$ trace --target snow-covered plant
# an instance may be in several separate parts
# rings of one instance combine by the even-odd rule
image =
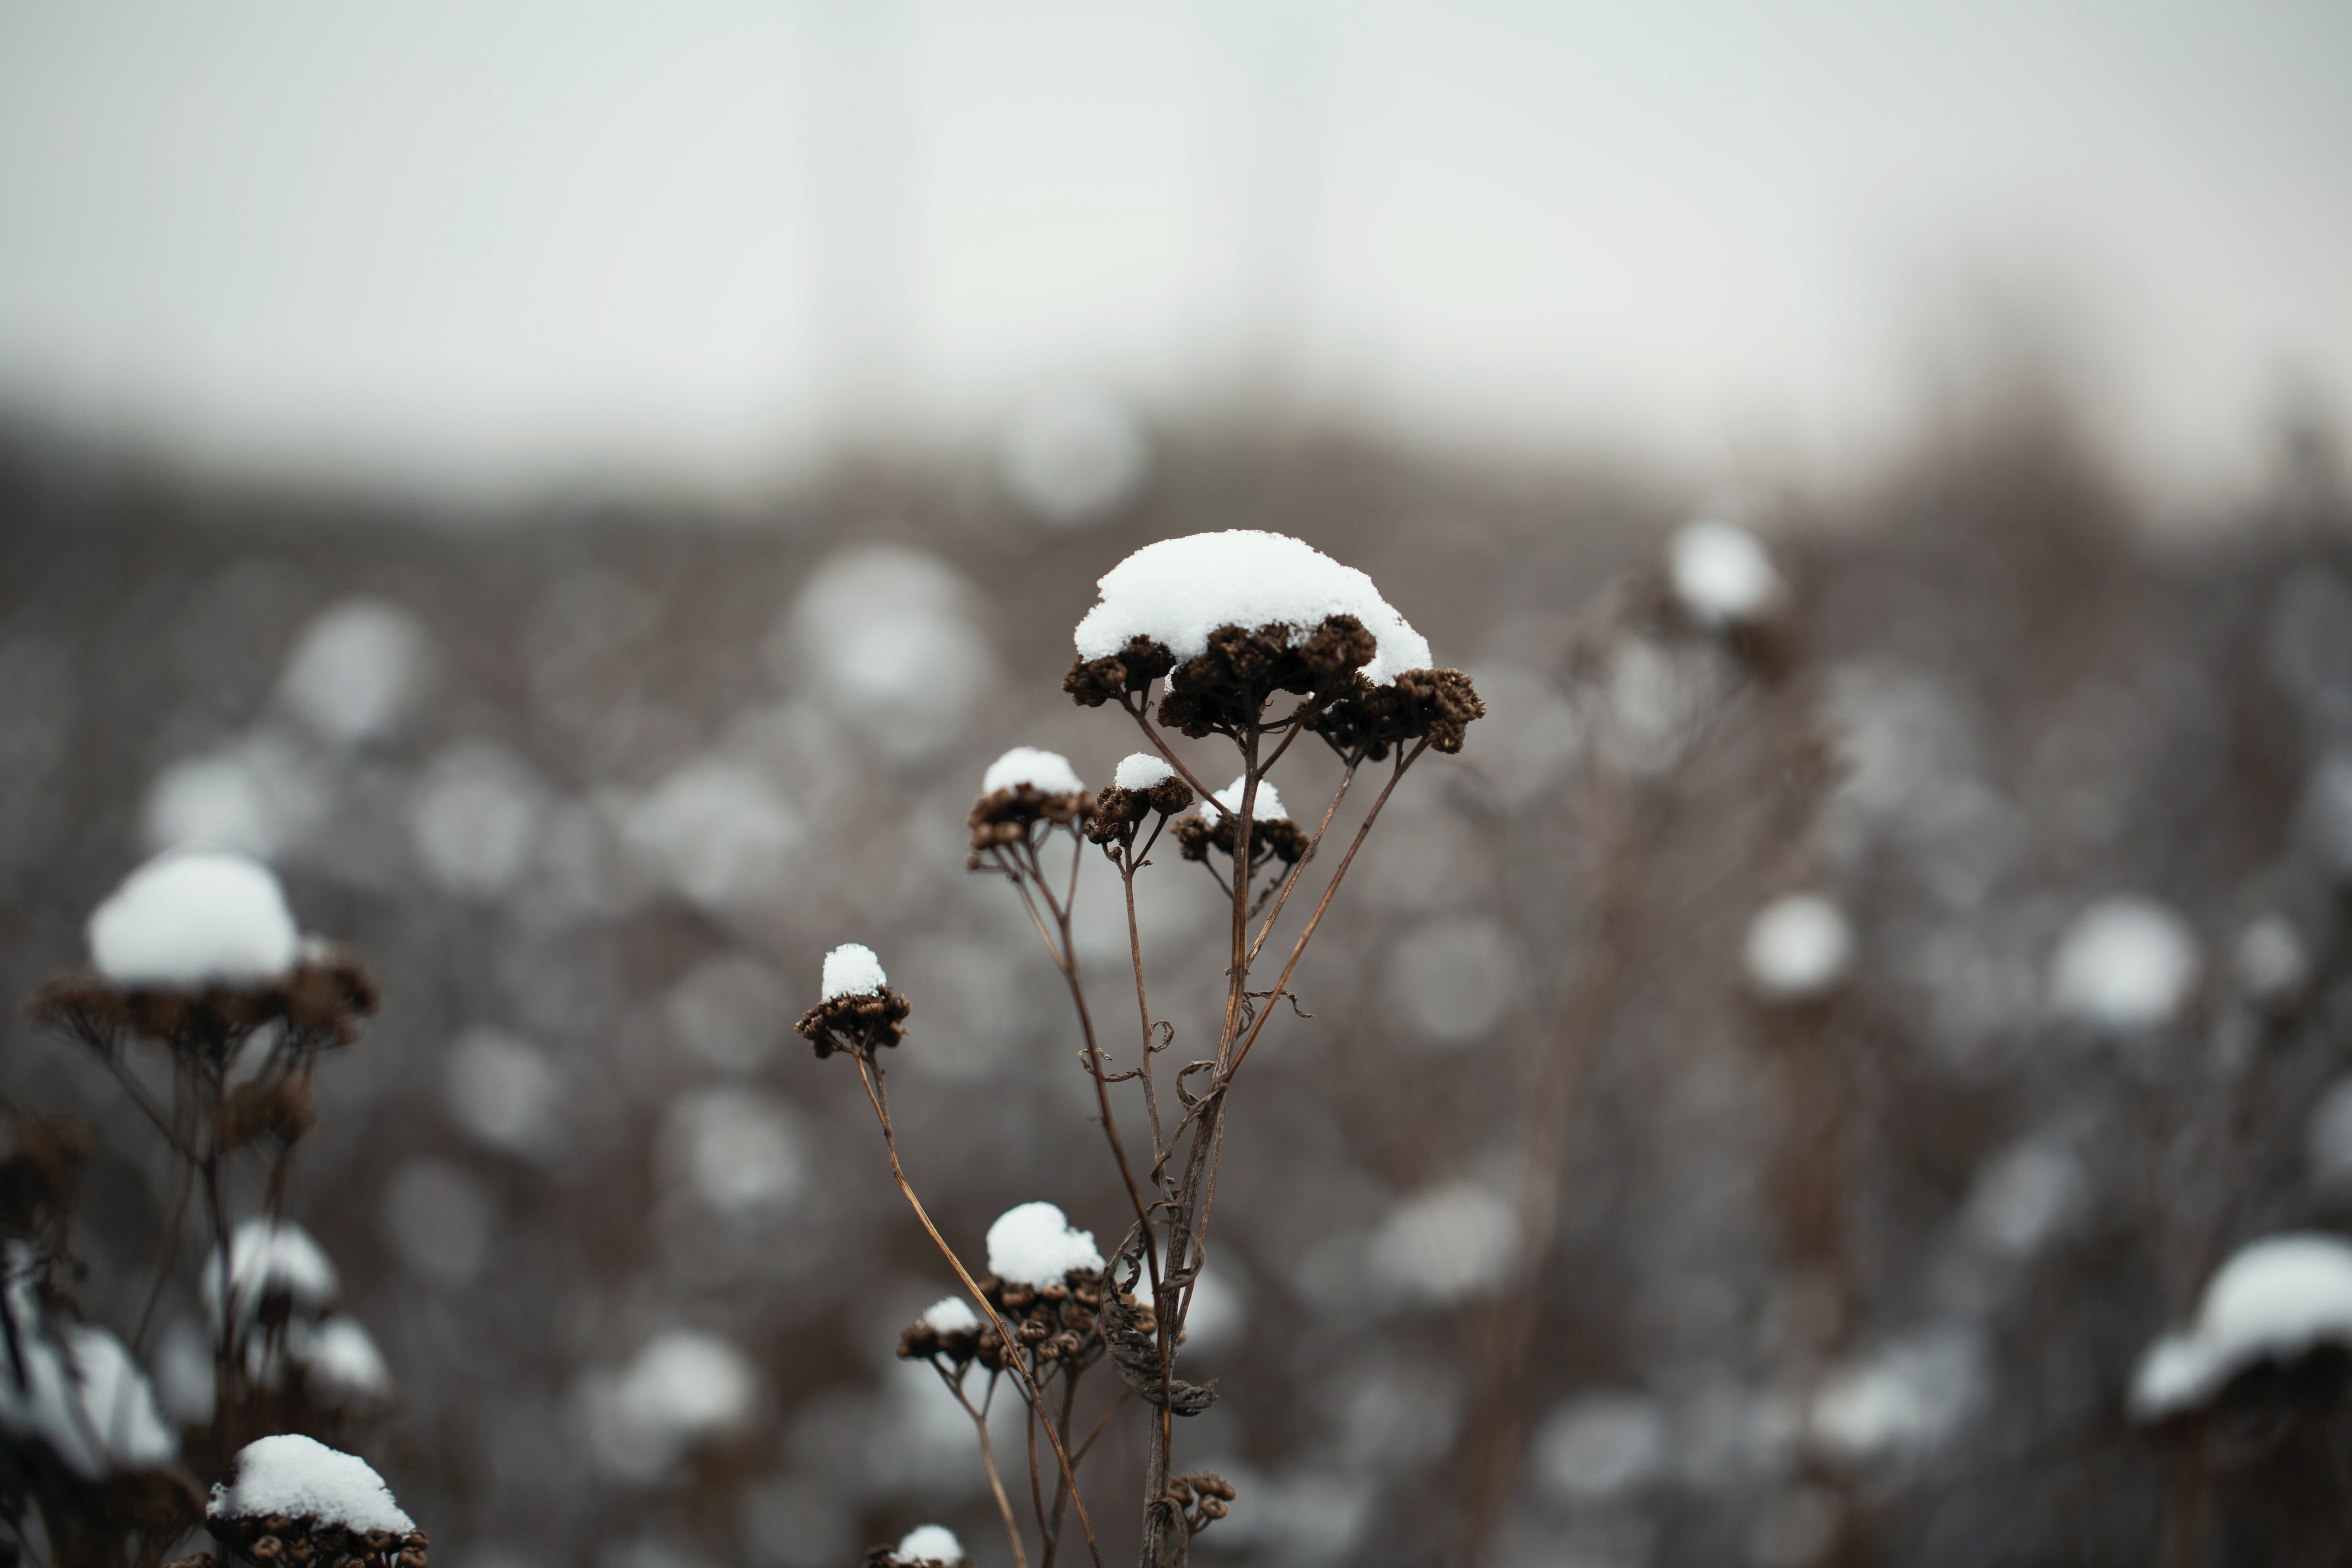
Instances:
[[[987,1439],[986,1409],[1002,1378],[1029,1409],[1032,1507],[1043,1565],[1055,1563],[1070,1508],[1097,1563],[1101,1548],[1076,1476],[1097,1436],[1130,1399],[1145,1406],[1149,1428],[1140,1526],[1146,1568],[1184,1563],[1192,1537],[1225,1512],[1234,1489],[1215,1476],[1176,1473],[1174,1420],[1209,1408],[1216,1391],[1182,1375],[1183,1329],[1204,1259],[1230,1092],[1281,1001],[1289,1000],[1298,966],[1379,816],[1407,771],[1427,752],[1456,752],[1485,708],[1465,675],[1433,666],[1429,647],[1365,575],[1289,537],[1234,530],[1163,541],[1136,552],[1099,580],[1100,600],[1078,624],[1065,689],[1083,707],[1122,711],[1147,748],[1121,763],[1110,785],[1092,792],[1063,756],[1019,746],[988,770],[971,816],[971,868],[1003,877],[1020,900],[1075,1008],[1101,1124],[1131,1226],[1107,1259],[1049,1204],[1021,1205],[990,1229],[986,1274],[976,1274],[929,1218],[900,1164],[878,1051],[899,1044],[910,1007],[865,948],[841,948],[826,963],[824,997],[799,1026],[821,1057],[842,1051],[856,1061],[900,1187],[978,1310],[961,1315],[943,1301],[906,1332],[901,1354],[931,1362],[961,1400],[973,1363],[988,1373],[982,1400],[968,1402],[1017,1563],[1029,1557]],[[1138,879],[1165,835],[1186,860],[1207,868],[1230,906],[1218,1036],[1163,1081],[1157,1060],[1175,1044],[1173,1025],[1153,1014],[1138,912]],[[1081,856],[1103,853],[1119,876],[1135,997],[1133,1056],[1118,1070],[1079,973],[1076,897]],[[1294,818],[1270,776],[1297,742],[1312,735],[1339,759],[1339,783],[1319,812]],[[1381,786],[1285,947],[1270,947],[1364,770],[1374,769]],[[1087,1429],[1076,1425],[1079,1379],[1108,1360],[1121,1391]],[[1128,1084],[1139,1100],[1149,1148],[1130,1149],[1113,1106],[1113,1090]],[[1240,773],[1221,789],[1209,785],[1200,752],[1184,741],[1231,748]]]
[[[176,1184],[141,1332],[176,1270],[181,1220],[194,1201],[211,1241],[196,1283],[213,1333],[213,1430],[198,1448],[224,1458],[247,1438],[289,1426],[380,1412],[391,1397],[388,1369],[363,1327],[331,1311],[340,1280],[323,1248],[284,1215],[291,1153],[317,1120],[310,1080],[319,1057],[354,1041],[377,999],[373,980],[352,954],[300,933],[276,878],[263,864],[232,853],[175,850],[141,866],[91,915],[86,931],[93,970],[53,979],[37,994],[33,1014],[105,1066],[167,1146]],[[0,1374],[0,1510],[13,1524],[38,1511],[58,1568],[157,1563],[163,1552],[205,1517],[200,1492],[179,1461],[179,1440],[131,1351],[104,1331],[79,1322],[58,1281],[74,1271],[63,1246],[75,1173],[93,1142],[77,1124],[29,1121],[15,1130],[0,1215],[7,1253],[6,1314],[12,1354]],[[424,1540],[383,1494],[384,1520],[343,1518],[333,1500],[361,1495],[336,1480],[317,1510],[264,1499],[358,1474],[383,1493],[363,1462],[291,1436],[268,1437],[245,1448],[234,1493],[216,1489],[209,1522],[215,1540],[244,1562],[343,1562],[423,1568]],[[132,1058],[142,1045],[161,1051],[173,1088],[161,1100]],[[261,1213],[236,1223],[241,1193]]]
[[[234,1481],[215,1486],[205,1515],[208,1532],[233,1561],[257,1568],[285,1568],[286,1564],[324,1563],[333,1568],[428,1568],[428,1538],[399,1506],[382,1478],[362,1460],[300,1435],[266,1436],[247,1445],[237,1454]],[[215,1568],[208,1554],[173,1564],[172,1568]]]

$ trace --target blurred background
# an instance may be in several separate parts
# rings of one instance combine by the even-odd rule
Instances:
[[[2133,1368],[2238,1245],[2280,1230],[2352,1228],[2352,574],[2344,448],[2352,433],[2352,15],[2330,4],[1858,6],[930,4],[70,6],[6,3],[0,26],[0,977],[15,999],[81,960],[85,913],[147,853],[184,842],[241,847],[279,868],[305,926],[358,944],[387,997],[364,1043],[327,1066],[292,1196],[388,1364],[324,1429],[373,1459],[452,1568],[816,1568],[933,1517],[1005,1562],[963,1418],[890,1348],[948,1280],[891,1188],[861,1092],[789,1035],[835,942],[872,943],[916,1009],[892,1072],[910,1173],[959,1240],[1039,1196],[1111,1242],[1121,1228],[1068,1018],[1010,891],[963,873],[963,819],[986,762],[1014,742],[1053,747],[1103,781],[1133,734],[1057,689],[1097,576],[1150,540],[1217,527],[1279,529],[1364,569],[1491,705],[1463,757],[1417,768],[1368,850],[1236,1114],[1193,1355],[1224,1392],[1181,1451],[1242,1489],[1201,1550],[1241,1564],[1443,1562],[1480,1519],[1480,1560],[1502,1565],[2148,1561],[2189,1472],[2219,1489],[2209,1544],[2226,1561],[2276,1561],[2299,1527],[2193,1453],[2127,1415]],[[116,1086],[9,1008],[0,1079],[16,1106],[84,1116],[102,1141],[74,1233],[89,1315],[130,1334],[169,1200],[164,1161]],[[1183,1039],[1212,1030],[1215,892],[1172,859],[1150,880],[1145,931]],[[1760,536],[1782,588],[1765,611],[1711,615],[1669,540],[1703,516]],[[141,1349],[177,1417],[200,1423],[211,1398],[191,1248]],[[1534,1176],[1557,1205],[1523,1352],[1509,1331],[1508,1215]],[[1111,1450],[1095,1509],[1123,1520],[1133,1450]],[[1116,988],[1123,949],[1099,883],[1101,980]]]

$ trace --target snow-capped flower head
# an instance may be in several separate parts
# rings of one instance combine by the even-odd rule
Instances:
[[[1091,1233],[1072,1228],[1058,1205],[1037,1200],[1009,1209],[992,1225],[986,1236],[989,1268],[1001,1280],[1039,1288],[1062,1283],[1069,1273],[1097,1273],[1105,1267]]]
[[[1116,771],[1113,785],[1097,795],[1094,814],[1087,828],[1087,837],[1100,844],[1130,837],[1135,827],[1155,814],[1163,818],[1180,813],[1193,803],[1194,793],[1164,758],[1155,753],[1139,752],[1124,758]]]
[[[1238,777],[1202,804],[1198,813],[1182,818],[1176,826],[1181,853],[1188,860],[1205,861],[1212,847],[1232,858],[1237,840],[1245,777]],[[1251,804],[1251,868],[1255,869],[1271,857],[1287,865],[1296,863],[1308,848],[1308,837],[1289,816],[1272,781],[1261,778]]]
[[[213,850],[174,850],[157,856],[133,872],[90,916],[86,931],[92,962],[102,977],[121,986],[190,991],[214,986],[257,987],[283,979],[300,958],[301,938],[277,878],[265,865],[244,855]]]
[[[1276,691],[1300,694],[1317,710],[1314,729],[1344,755],[1381,755],[1402,740],[1426,737],[1439,751],[1458,751],[1465,726],[1484,712],[1466,679],[1455,671],[1432,671],[1430,646],[1381,595],[1370,578],[1291,537],[1237,529],[1161,541],[1135,552],[1098,580],[1099,599],[1074,632],[1076,657],[1064,687],[1084,707],[1139,700],[1156,679],[1168,678],[1159,721],[1194,738],[1237,733],[1259,722],[1264,705]]]
[[[178,1458],[177,1434],[165,1418],[145,1373],[117,1337],[100,1327],[51,1316],[38,1298],[23,1242],[9,1244],[9,1278],[0,1300],[13,1363],[10,1375],[0,1378],[0,1426],[18,1446],[42,1447],[78,1476],[95,1482],[111,1472],[157,1469],[172,1465]]]
[[[2324,1344],[2352,1350],[2352,1245],[2334,1235],[2302,1233],[2269,1237],[2242,1247],[2213,1276],[2203,1292],[2196,1320],[2187,1330],[2162,1337],[2147,1349],[2135,1374],[2130,1394],[2130,1414],[2141,1421],[2161,1421],[2206,1404],[2241,1373],[2262,1363],[2290,1363]]]
[[[230,1237],[227,1302],[232,1319],[240,1329],[278,1303],[295,1313],[315,1315],[331,1306],[340,1294],[340,1276],[326,1252],[303,1227],[290,1221],[257,1217],[241,1222]],[[207,1258],[199,1280],[205,1310],[217,1327],[223,1308],[220,1252],[216,1250]]]
[[[415,1531],[414,1521],[400,1509],[382,1478],[362,1460],[301,1435],[268,1436],[246,1447],[237,1456],[235,1482],[215,1488],[207,1512],[207,1529],[217,1534],[226,1531],[241,1546],[249,1546],[262,1532],[262,1521],[279,1515],[313,1528],[362,1531],[382,1531],[404,1537]]]
[[[2198,977],[2200,957],[2195,936],[2179,916],[2165,906],[2147,898],[2121,897],[2099,900],[2080,913],[2063,935],[2052,971],[2052,1002],[2060,1012],[2111,1034],[2130,1034],[2159,1026],[2174,1018],[2188,1001]]]
[[[1677,605],[1692,621],[1707,629],[1725,630],[1758,624],[1771,617],[1781,606],[1785,595],[1784,584],[1761,543],[1748,531],[1725,521],[1701,520],[1687,524],[1675,533],[1668,549],[1668,579]]]
[[[1769,1002],[1794,1003],[1816,1000],[1836,990],[1851,970],[1854,945],[1853,928],[1841,910],[1828,899],[1813,894],[1790,894],[1775,900],[1758,914],[1750,924],[1744,952],[1748,980],[1758,995]]]
[[[877,953],[862,943],[845,943],[831,951],[824,961],[820,1003],[801,1017],[795,1030],[812,1042],[819,1060],[838,1050],[867,1057],[876,1049],[898,1044],[911,1006],[903,994],[890,988]]]
[[[879,1561],[888,1568],[955,1568],[968,1560],[958,1537],[943,1526],[925,1523],[909,1531]]]
[[[1038,822],[1068,827],[1091,815],[1094,801],[1066,758],[1060,753],[1018,745],[1003,753],[984,773],[981,795],[969,817],[974,855],[1024,841]]]
[[[978,1347],[983,1323],[962,1296],[948,1296],[936,1302],[901,1333],[897,1353],[901,1359],[922,1360],[943,1354],[961,1364],[971,1360]]]

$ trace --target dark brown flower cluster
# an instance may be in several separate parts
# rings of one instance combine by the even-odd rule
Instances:
[[[885,1544],[872,1547],[862,1560],[863,1568],[957,1568],[957,1565],[934,1558],[910,1559],[899,1557],[894,1546]]]
[[[1164,646],[1139,637],[1119,654],[1075,663],[1066,677],[1065,689],[1080,705],[1092,707],[1147,689],[1151,679],[1166,674],[1169,688],[1158,711],[1159,721],[1198,740],[1213,733],[1236,734],[1258,722],[1265,701],[1277,691],[1304,695],[1318,709],[1342,692],[1349,679],[1378,654],[1378,641],[1356,616],[1340,615],[1328,617],[1301,637],[1297,627],[1276,622],[1253,629],[1229,625],[1210,633],[1204,651],[1179,666]]]
[[[1308,837],[1297,824],[1286,817],[1251,822],[1249,868],[1254,873],[1271,857],[1288,866],[1301,859],[1309,846]],[[1188,816],[1178,823],[1176,830],[1181,854],[1186,860],[1205,861],[1212,847],[1234,857],[1239,836],[1237,816],[1219,810],[1213,820],[1202,816]]]
[[[71,1212],[80,1173],[97,1150],[96,1136],[88,1124],[68,1116],[47,1116],[25,1118],[10,1128],[5,1156],[0,1156],[0,1236],[11,1239],[61,1242],[64,1226]]]
[[[1089,793],[1050,793],[1023,783],[981,797],[969,815],[975,869],[980,855],[991,849],[1025,842],[1038,822],[1064,827],[1086,822],[1096,812],[1096,798]]]
[[[1196,1535],[1214,1521],[1225,1517],[1237,1493],[1233,1484],[1213,1473],[1202,1471],[1174,1478],[1168,1484],[1164,1498],[1167,1503],[1183,1516],[1190,1533]]]
[[[262,1568],[286,1568],[289,1564],[315,1565],[319,1568],[428,1568],[429,1540],[424,1531],[357,1531],[306,1517],[273,1514],[265,1516],[215,1516],[205,1521],[209,1534],[235,1561]],[[209,1553],[173,1563],[171,1568],[217,1568]]]
[[[375,1012],[381,997],[376,984],[356,954],[334,947],[308,952],[295,969],[282,978],[250,986],[215,985],[197,992],[119,985],[97,974],[61,975],[42,986],[33,1005],[35,1022],[59,1029],[84,1044],[104,1051],[126,1035],[212,1053],[225,1053],[267,1025],[282,1025],[294,1049],[304,1052],[352,1044],[359,1037],[361,1020]]]
[[[1102,1301],[1102,1277],[1098,1272],[1075,1271],[1040,1288],[988,1275],[980,1280],[981,1292],[1013,1336],[1032,1372],[1041,1375],[1056,1365],[1074,1372],[1090,1364],[1103,1349],[1097,1321]],[[918,1322],[902,1334],[899,1355],[912,1357],[941,1352],[958,1361],[975,1360],[992,1371],[1002,1371],[1007,1363],[1007,1349],[993,1325],[983,1325],[969,1333],[970,1351],[957,1355],[966,1335],[946,1335]],[[934,1337],[938,1351],[922,1351],[926,1334]]]
[[[1111,786],[1095,796],[1093,816],[1084,829],[1087,838],[1097,844],[1127,843],[1144,821],[1154,815],[1163,818],[1185,810],[1196,799],[1193,790],[1180,778],[1171,777],[1148,789],[1132,790]]]
[[[1402,672],[1389,685],[1376,685],[1358,675],[1348,690],[1328,706],[1308,716],[1307,724],[1344,757],[1382,760],[1391,749],[1425,737],[1433,750],[1451,754],[1462,750],[1468,724],[1485,716],[1486,707],[1466,674],[1455,669],[1423,669]]]
[[[1002,1342],[993,1329],[981,1323],[944,1330],[920,1319],[901,1331],[896,1353],[902,1360],[926,1360],[944,1356],[960,1369],[977,1358],[983,1336],[991,1342],[993,1348],[1001,1348]],[[994,1368],[1002,1365],[1001,1357],[985,1363]]]
[[[818,1060],[839,1050],[870,1059],[877,1049],[898,1045],[905,1034],[904,1021],[910,1012],[910,1003],[903,994],[887,987],[880,992],[837,995],[805,1012],[796,1026],[796,1033],[812,1042]]]

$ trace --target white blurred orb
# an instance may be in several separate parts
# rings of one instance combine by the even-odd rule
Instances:
[[[394,731],[422,694],[428,674],[430,640],[419,618],[401,606],[375,598],[351,598],[329,606],[310,621],[297,640],[281,678],[278,693],[288,707],[325,738],[351,747],[383,739]]]
[[[1507,931],[1496,921],[1481,917],[1445,916],[1424,921],[1400,939],[1392,948],[1387,983],[1395,1004],[1432,1043],[1449,1047],[1465,1046],[1491,1033],[1517,1001],[1519,986],[1518,963]]]
[[[2182,919],[2167,906],[2141,896],[2119,896],[2095,902],[2077,916],[2062,936],[2052,972],[2051,996],[2058,1012],[2099,1029],[2122,1034],[2154,1028],[2171,1020],[2186,1004],[2197,981],[2200,959],[2195,935]]]
[[[999,455],[1003,479],[1011,495],[1039,520],[1058,527],[1082,526],[1109,514],[1133,497],[1148,474],[1151,457],[1149,438],[1134,410],[1123,400],[1105,392],[1067,388],[1033,401],[1018,411],[1004,432]]]
[[[669,1160],[706,1204],[723,1214],[741,1215],[771,1210],[792,1202],[803,1189],[808,1180],[804,1140],[787,1110],[770,1098],[728,1088],[691,1091],[676,1100],[667,1118],[665,1142]]]
[[[485,1026],[467,1030],[452,1044],[445,1066],[445,1105],[459,1128],[488,1147],[505,1152],[537,1157],[551,1152],[560,1137],[557,1117],[562,1087],[560,1074],[545,1054],[528,1041],[505,1031]]]
[[[1751,921],[1744,951],[1748,980],[1759,995],[1771,1001],[1796,1002],[1819,999],[1838,988],[1851,971],[1856,943],[1851,924],[1836,904],[1818,894],[1799,893],[1783,896],[1763,909]]]
[[[1370,1241],[1370,1258],[1374,1276],[1398,1296],[1409,1301],[1441,1305],[1485,1294],[1499,1285],[1509,1271],[1515,1248],[1515,1225],[1508,1203],[1490,1188],[1466,1182],[1449,1182],[1425,1188],[1401,1200],[1379,1226]]]
[[[717,756],[705,756],[681,765],[628,808],[623,825],[623,837],[643,864],[689,901],[712,910],[734,908],[778,895],[792,856],[805,837],[802,816],[773,785],[753,768]]]
[[[1781,579],[1762,544],[1748,531],[1726,521],[1704,520],[1687,524],[1675,533],[1669,546],[1669,577],[1675,596],[1695,621],[1710,627],[1737,626],[1764,618],[1777,607],[1784,592]]]
[[[889,756],[908,761],[932,755],[958,739],[995,674],[994,653],[970,614],[971,590],[960,574],[935,555],[901,545],[877,545],[845,550],[818,566],[768,644],[769,660],[779,675],[801,681],[829,713]]]
[[[1616,1392],[1583,1394],[1555,1407],[1538,1427],[1531,1445],[1536,1478],[1552,1493],[1574,1503],[1607,1500],[1647,1484],[1662,1472],[1666,1456],[1667,1428],[1657,1401],[1636,1393]]]
[[[2311,979],[2311,960],[2306,945],[2294,923],[2282,915],[2270,912],[2252,921],[2241,934],[2231,955],[2232,974],[2247,996],[2260,1006],[2276,1008],[2286,1006],[2299,996]]]
[[[539,836],[543,809],[541,793],[530,770],[502,749],[488,744],[467,744],[441,754],[412,790],[409,806],[410,837],[424,868],[435,881],[452,892],[477,899],[494,899],[509,889],[525,870]]]

